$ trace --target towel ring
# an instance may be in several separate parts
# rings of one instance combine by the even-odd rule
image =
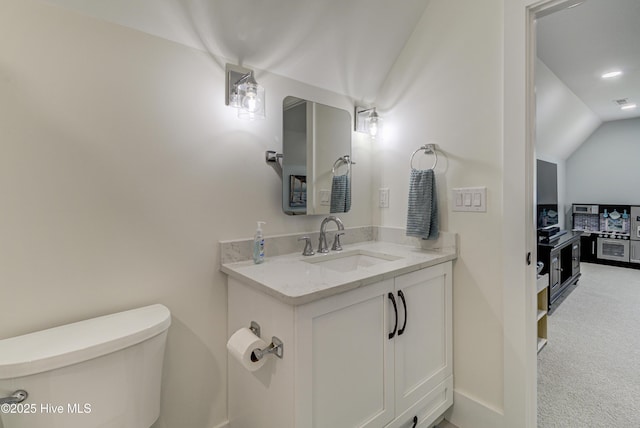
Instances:
[[[413,168],[413,164],[414,156],[420,151],[424,151],[424,154],[433,154],[434,156],[434,163],[431,168],[431,169],[435,169],[438,159],[436,151],[436,147],[435,144],[427,144],[422,146],[413,152],[410,158],[410,165],[412,170],[415,170],[414,166]]]
[[[332,175],[335,176],[336,168],[340,166],[343,163],[347,165],[347,173],[345,174],[350,174],[351,170],[351,165],[355,165],[355,162],[351,161],[350,156],[348,155],[344,155],[336,160],[333,165],[332,170]]]

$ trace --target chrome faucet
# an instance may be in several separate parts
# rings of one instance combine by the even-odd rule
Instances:
[[[342,222],[338,217],[332,216],[328,216],[322,221],[320,229],[319,243],[318,248],[318,253],[328,253],[329,251],[327,242],[325,229],[328,222],[333,221],[335,222],[337,226],[339,231],[344,230],[344,226]],[[341,247],[339,243],[339,235],[341,234],[336,234],[337,246],[335,241],[333,250],[341,250]]]
[[[312,247],[311,240],[308,236],[304,236],[299,238],[298,237],[298,241],[304,240],[305,242],[305,246],[302,255],[305,256],[311,256],[315,254]]]

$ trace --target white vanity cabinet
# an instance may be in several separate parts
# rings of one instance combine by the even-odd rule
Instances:
[[[453,402],[452,357],[452,284],[451,265],[449,261],[298,306],[290,305],[229,277],[229,334],[255,320],[261,325],[263,340],[278,336],[285,344],[283,360],[269,356],[270,361],[256,372],[245,371],[236,360],[229,359],[229,416],[231,428],[273,427],[278,428],[430,427]]]

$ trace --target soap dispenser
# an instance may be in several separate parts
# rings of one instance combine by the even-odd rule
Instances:
[[[254,236],[253,251],[253,259],[255,264],[263,263],[264,259],[264,238],[261,226],[267,222],[261,221],[257,221],[257,228],[256,232]]]

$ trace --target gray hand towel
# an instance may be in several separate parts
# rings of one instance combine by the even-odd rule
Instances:
[[[346,173],[345,175],[335,176],[333,177],[332,184],[330,208],[330,213],[341,213],[348,212],[350,208],[351,203],[350,188],[349,177]]]
[[[438,239],[438,216],[435,174],[432,169],[426,170],[419,170],[411,169],[410,182],[408,201],[408,208],[406,232],[406,236],[412,236],[419,237],[423,239]]]

